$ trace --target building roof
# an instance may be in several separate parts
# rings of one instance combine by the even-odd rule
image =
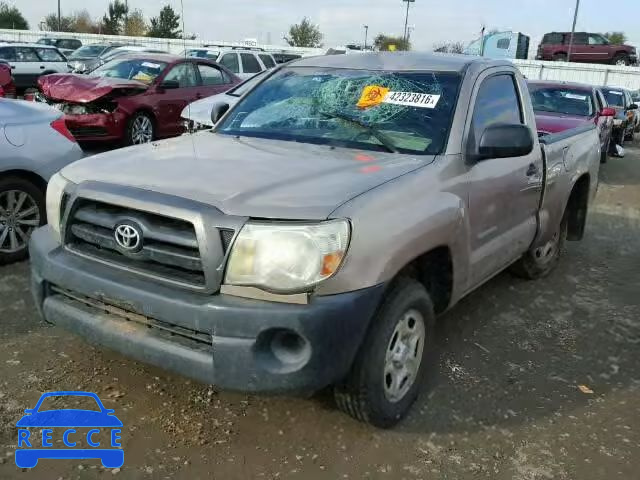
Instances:
[[[472,64],[484,64],[488,66],[514,66],[511,62],[500,60],[495,60],[484,57],[431,53],[405,52],[374,52],[372,53],[362,53],[346,55],[331,55],[308,57],[295,61],[293,65],[300,66],[372,70],[405,71],[438,71],[463,72]]]

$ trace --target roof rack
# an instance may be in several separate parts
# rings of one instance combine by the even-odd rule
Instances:
[[[259,51],[265,51],[264,48],[259,47],[241,46],[232,46],[231,49],[236,50],[240,50]]]

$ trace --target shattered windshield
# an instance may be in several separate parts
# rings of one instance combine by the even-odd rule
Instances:
[[[103,77],[118,78],[132,80],[137,80],[150,85],[167,67],[167,63],[158,61],[139,59],[115,59],[94,70],[90,75],[94,77]]]
[[[356,148],[418,154],[439,154],[446,144],[456,102],[460,78],[458,74],[437,72],[395,72],[306,67],[288,67],[264,81],[248,94],[226,118],[217,131],[224,134],[247,136]]]

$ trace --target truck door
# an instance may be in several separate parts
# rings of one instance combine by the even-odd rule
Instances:
[[[469,177],[470,268],[470,287],[483,281],[500,269],[519,258],[529,247],[534,238],[537,228],[537,214],[543,180],[543,163],[540,149],[536,145],[531,153],[522,157],[492,158],[474,161],[473,157],[482,136],[487,127],[498,124],[531,124],[532,135],[536,131],[533,118],[527,121],[523,105],[524,95],[528,95],[525,86],[518,87],[515,75],[503,71],[496,73],[489,72],[478,77],[472,101],[473,107],[471,121],[468,127],[467,142]]]

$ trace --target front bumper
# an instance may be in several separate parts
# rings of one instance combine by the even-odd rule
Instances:
[[[225,389],[256,392],[311,392],[332,384],[346,375],[358,350],[382,295],[383,285],[338,295],[313,297],[306,306],[245,299],[222,294],[208,295],[171,288],[78,256],[59,246],[53,237],[50,226],[36,230],[31,240],[32,290],[38,309],[46,320],[82,336],[91,342],[102,345],[131,357]]]
[[[73,115],[65,114],[64,118],[67,127],[77,141],[81,142],[120,141],[124,136],[126,129],[128,119],[127,115],[117,110],[111,113],[100,113],[81,115]]]

